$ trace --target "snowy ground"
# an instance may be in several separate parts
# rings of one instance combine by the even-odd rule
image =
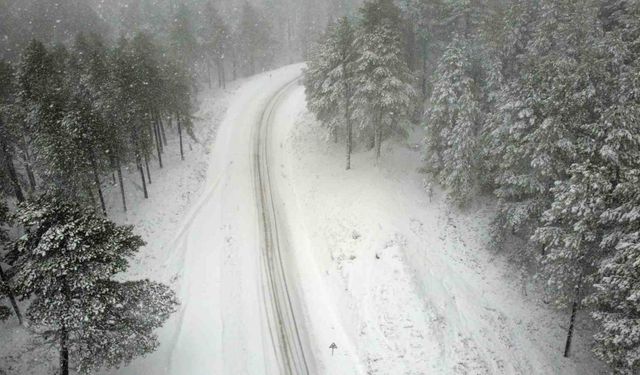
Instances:
[[[344,171],[344,146],[326,143],[327,135],[304,109],[304,91],[300,87],[284,105],[289,107],[289,121],[282,121],[278,130],[281,146],[279,155],[281,191],[289,191],[288,210],[291,231],[295,233],[297,256],[320,271],[319,288],[307,287],[306,300],[311,315],[325,303],[331,303],[339,324],[347,333],[347,337],[331,336],[331,332],[314,332],[327,346],[334,340],[338,346],[337,357],[347,348],[355,348],[361,364],[367,374],[599,374],[608,372],[589,354],[588,339],[579,336],[574,342],[573,358],[568,359],[562,357],[568,315],[550,310],[533,291],[524,297],[517,275],[505,261],[486,249],[487,229],[491,211],[481,206],[464,213],[450,207],[442,192],[436,191],[431,201],[423,189],[423,176],[418,173],[421,158],[415,146],[421,138],[417,134],[412,141],[392,141],[385,145],[382,160],[377,168],[371,153],[361,152],[354,156],[352,171]],[[315,290],[329,290],[325,299],[316,300]],[[325,374],[334,374],[329,362],[325,362]]]
[[[484,248],[489,210],[482,207],[463,213],[452,210],[438,190],[431,201],[423,190],[419,156],[412,145],[419,140],[387,142],[380,165],[376,167],[370,153],[360,152],[354,156],[352,171],[344,171],[343,146],[325,142],[325,133],[305,110],[303,88],[290,89],[276,110],[271,137],[271,165],[278,214],[286,223],[285,233],[290,243],[286,261],[291,282],[296,285],[300,316],[315,374],[596,374],[607,373],[588,353],[587,340],[576,338],[573,359],[561,357],[567,315],[551,311],[533,292],[523,297],[516,275],[504,261]],[[159,333],[161,345],[157,352],[109,374],[134,375],[275,374],[279,373],[270,341],[261,292],[259,231],[251,162],[253,129],[271,96],[301,72],[298,64],[232,84],[227,92],[214,91],[204,94],[196,133],[200,143],[190,142],[185,162],[180,162],[175,137],[168,147],[163,171],[154,166],[149,200],[141,200],[137,176],[133,170],[127,179],[130,213],[120,212],[117,186],[108,193],[110,213],[118,222],[133,224],[148,243],[133,263],[127,278],[149,278],[170,284],[181,298],[182,306]],[[12,323],[0,326],[0,368],[11,374],[47,374],[57,360],[55,349],[20,355],[29,345],[24,329]],[[328,345],[335,342],[338,347],[333,357]]]

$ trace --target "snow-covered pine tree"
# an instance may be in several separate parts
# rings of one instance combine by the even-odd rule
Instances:
[[[4,298],[8,299],[19,322],[21,325],[23,323],[22,316],[13,291],[10,286],[9,279],[2,265],[2,254],[4,251],[3,246],[7,243],[9,239],[5,230],[5,226],[9,224],[9,211],[3,196],[0,192],[0,303]],[[0,304],[0,322],[8,319],[11,315],[11,308]]]
[[[354,80],[355,75],[354,68],[354,64],[358,57],[354,48],[355,36],[353,26],[347,17],[343,17],[337,24],[332,37],[334,47],[331,55],[334,62],[334,68],[329,72],[329,77],[334,83],[332,86],[334,94],[340,104],[346,135],[346,170],[351,169],[351,157],[353,146],[353,110]]]
[[[606,168],[587,163],[580,165],[576,164],[569,171],[571,178],[566,181],[557,182],[555,187],[550,190],[553,195],[553,202],[550,209],[546,210],[542,218],[542,226],[536,229],[533,239],[544,248],[544,256],[541,256],[541,265],[540,276],[546,283],[546,291],[554,298],[553,302],[559,307],[571,307],[571,313],[564,355],[569,357],[576,315],[582,304],[582,299],[590,293],[590,287],[593,283],[598,264],[604,255],[600,245],[602,230],[600,219],[608,203],[608,197],[613,188],[610,171]]]
[[[16,200],[20,202],[24,200],[24,196],[23,191],[14,162],[18,147],[19,132],[23,127],[23,112],[20,107],[15,104],[15,90],[14,69],[10,63],[0,60],[0,172],[0,176],[2,179],[2,185],[13,191]]]
[[[131,40],[121,37],[114,52],[113,63],[113,73],[114,89],[112,94],[113,110],[121,113],[114,113],[110,117],[117,120],[120,135],[127,137],[129,159],[134,162],[140,174],[144,197],[148,199],[147,181],[150,181],[148,163],[153,147],[152,114],[158,99],[161,91],[159,69],[157,58],[159,53],[150,37],[143,33],[139,33]],[[145,166],[147,175],[145,179]]]
[[[640,133],[633,124],[637,119],[637,101],[633,81],[628,79],[624,60],[617,59],[609,40],[601,33],[602,28],[588,29],[587,25],[597,25],[600,13],[599,2],[580,4],[578,12],[572,4],[562,4],[554,11],[571,20],[562,32],[572,37],[570,50],[559,53],[560,57],[545,67],[555,76],[552,98],[556,102],[545,109],[554,112],[566,128],[568,137],[554,142],[571,146],[569,158],[552,160],[558,169],[568,165],[568,178],[554,181],[553,202],[542,218],[543,223],[536,231],[533,239],[542,245],[541,272],[549,282],[550,290],[559,297],[558,302],[564,306],[571,298],[572,313],[564,356],[569,355],[576,311],[585,297],[589,297],[593,291],[591,285],[599,283],[598,268],[604,257],[616,252],[617,240],[625,234],[622,223],[616,221],[614,211],[620,209],[616,193],[630,171],[637,170],[640,145]],[[552,63],[556,70],[549,69]]]
[[[173,16],[169,31],[169,37],[172,55],[172,59],[180,63],[192,75],[196,74],[196,64],[200,57],[200,49],[194,33],[192,22],[193,17],[192,10],[186,4],[182,2],[178,4],[176,12]]]
[[[0,244],[4,244],[8,239],[5,231],[3,227],[6,223],[8,210],[6,205],[2,196],[0,194]],[[10,292],[9,286],[7,282],[5,274],[1,263],[0,266],[0,302],[2,302],[2,299],[9,296]],[[7,320],[11,314],[11,310],[6,306],[0,304],[0,322]]]
[[[226,83],[225,62],[228,45],[230,42],[230,32],[228,26],[220,15],[213,3],[210,1],[204,4],[203,16],[207,21],[200,32],[203,42],[203,46],[206,50],[207,56],[207,61],[209,84],[211,88],[212,81],[210,69],[210,64],[209,60],[213,60],[217,70],[219,87],[226,88]]]
[[[175,309],[177,303],[173,292],[165,285],[147,280],[123,282],[114,280],[114,276],[128,268],[128,261],[144,244],[141,238],[133,234],[133,228],[119,226],[78,205],[53,196],[43,196],[20,205],[16,215],[17,222],[30,230],[14,244],[17,259],[15,263],[16,271],[12,279],[12,285],[20,297],[32,299],[27,311],[27,316],[33,327],[51,340],[59,343],[61,375],[68,375],[70,367],[81,373],[90,373],[101,367],[117,366],[154,350],[159,345],[153,331],[161,325]]]
[[[413,80],[406,61],[399,25],[399,10],[392,0],[372,0],[366,2],[361,9],[361,20],[357,31],[355,44],[359,55],[355,63],[354,115],[359,119],[363,127],[369,130],[370,134],[373,138],[373,145],[377,161],[381,155],[381,146],[383,139],[393,132],[401,131],[400,124],[409,114],[415,93],[412,86]]]
[[[594,337],[596,344],[593,350],[597,356],[606,362],[620,374],[636,374],[640,369],[640,306],[638,299],[640,292],[640,272],[638,268],[640,261],[640,229],[638,213],[640,191],[640,168],[636,167],[627,171],[615,189],[612,200],[618,203],[606,211],[602,216],[604,222],[609,229],[601,244],[611,251],[606,259],[600,263],[594,286],[595,290],[587,299],[588,305],[593,311],[592,315],[600,324]]]
[[[469,44],[460,37],[456,37],[446,50],[435,72],[433,89],[426,114],[426,150],[427,170],[443,185],[450,190],[451,197],[460,204],[466,203],[477,184],[479,169],[479,140],[482,129],[482,117],[480,87],[473,77]]]
[[[609,74],[608,80],[598,80],[610,83],[611,89],[607,92],[612,101],[602,113],[603,120],[597,133],[602,140],[596,148],[599,159],[609,167],[613,188],[607,209],[600,218],[605,233],[600,245],[608,256],[600,264],[595,283],[595,291],[588,301],[594,316],[600,324],[595,337],[596,344],[594,350],[597,356],[608,363],[619,374],[637,374],[640,370],[640,310],[637,297],[640,293],[640,273],[637,268],[640,261],[640,226],[638,218],[640,203],[640,131],[637,126],[640,111],[638,106],[640,85],[636,75],[640,68],[637,40],[640,35],[640,2],[613,1],[601,6],[600,14],[606,34],[601,44],[608,54],[606,61]]]
[[[268,67],[273,58],[273,50],[274,42],[272,39],[271,28],[260,9],[245,1],[241,9],[240,19],[237,28],[237,32],[236,41],[238,49],[240,61],[245,74],[251,75],[264,70]]]
[[[175,118],[179,140],[179,149],[182,161],[185,157],[184,146],[184,140],[185,134],[195,140],[195,134],[193,133],[192,112],[193,112],[191,94],[192,83],[189,76],[180,64],[167,60],[162,66],[161,72],[163,83],[163,92],[158,94],[162,107],[168,116]]]
[[[350,21],[345,17],[335,24],[329,25],[328,29],[321,42],[311,52],[308,67],[305,71],[304,81],[307,97],[308,106],[318,119],[331,129],[335,142],[338,142],[338,127],[344,127],[346,136],[347,154],[346,169],[351,169],[351,156],[353,144],[352,106],[354,87],[354,63],[357,57],[354,47],[354,31]]]
[[[494,151],[488,153],[495,159],[496,181],[495,195],[498,199],[498,213],[494,225],[494,239],[498,247],[506,239],[514,235],[523,242],[514,249],[522,260],[530,261],[536,257],[535,246],[528,240],[539,225],[542,213],[551,206],[552,196],[549,192],[556,182],[569,180],[568,170],[578,156],[574,137],[581,132],[577,130],[586,123],[594,100],[589,90],[592,86],[587,56],[579,56],[582,50],[598,40],[592,36],[598,30],[591,25],[598,24],[593,18],[593,6],[577,5],[570,1],[544,2],[540,8],[541,15],[533,27],[533,36],[527,47],[519,73],[511,82],[506,82],[498,99],[497,111],[489,117],[488,126],[493,143],[488,146]]]
[[[102,212],[106,215],[107,211],[100,176],[111,168],[110,156],[110,146],[117,135],[115,131],[116,127],[105,120],[104,112],[108,86],[108,72],[105,49],[101,39],[97,35],[86,36],[80,33],[76,39],[70,59],[67,78],[70,94],[63,119],[60,123],[68,138],[74,145],[74,150],[79,152],[73,155],[74,163],[82,166],[87,179],[92,187],[91,192],[97,191]]]
[[[58,46],[48,51],[43,44],[37,41],[32,41],[23,53],[22,58],[18,66],[17,82],[18,86],[18,102],[25,112],[26,128],[27,137],[31,137],[38,169],[46,189],[64,191],[72,196],[80,198],[88,198],[88,182],[83,177],[83,165],[74,162],[74,157],[78,152],[60,124],[64,117],[69,97],[68,66],[69,54],[65,47]]]

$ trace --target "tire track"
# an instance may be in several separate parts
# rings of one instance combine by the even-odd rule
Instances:
[[[300,332],[300,327],[296,319],[282,254],[282,246],[278,229],[279,226],[272,188],[269,167],[269,152],[270,130],[276,110],[288,92],[298,84],[299,77],[282,87],[268,102],[254,131],[253,136],[254,140],[253,171],[257,205],[260,222],[261,242],[263,246],[261,253],[262,287],[264,302],[268,320],[271,339],[274,351],[279,364],[280,374],[295,375],[310,375],[309,366]]]

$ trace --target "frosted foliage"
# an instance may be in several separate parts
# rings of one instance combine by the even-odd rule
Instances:
[[[27,310],[27,316],[33,328],[47,339],[58,341],[67,335],[66,345],[70,351],[71,366],[83,373],[89,373],[101,367],[118,366],[155,349],[158,343],[153,331],[163,323],[175,309],[177,303],[173,292],[166,286],[149,280],[122,282],[113,280],[115,275],[126,270],[128,266],[128,260],[145,242],[132,233],[132,227],[120,227],[74,204],[66,203],[56,198],[43,197],[35,201],[23,204],[18,210],[17,220],[31,230],[17,242],[17,260],[14,265],[17,271],[12,281],[18,294],[33,299]]]

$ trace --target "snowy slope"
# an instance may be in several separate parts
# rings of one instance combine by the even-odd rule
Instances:
[[[286,202],[291,230],[295,232],[297,256],[321,272],[309,271],[307,289],[330,291],[318,295],[307,295],[310,316],[325,304],[332,304],[331,311],[338,319],[332,323],[345,328],[347,336],[314,330],[316,337],[327,345],[334,339],[339,348],[337,356],[356,350],[367,374],[599,374],[608,372],[589,353],[588,340],[579,336],[574,343],[573,358],[562,358],[567,315],[553,311],[541,301],[541,297],[530,291],[528,298],[522,294],[518,278],[507,263],[486,249],[487,227],[491,211],[481,206],[466,212],[457,212],[437,190],[431,201],[424,191],[422,177],[419,173],[420,156],[414,147],[403,142],[391,142],[385,147],[380,165],[375,168],[371,153],[361,152],[354,156],[354,171],[344,172],[344,146],[325,142],[327,135],[304,109],[304,91],[300,89],[289,98],[289,118],[278,131],[280,141],[279,165],[281,190],[291,192]],[[326,374],[334,374],[335,357],[320,356]],[[309,321],[318,322],[317,315]]]

